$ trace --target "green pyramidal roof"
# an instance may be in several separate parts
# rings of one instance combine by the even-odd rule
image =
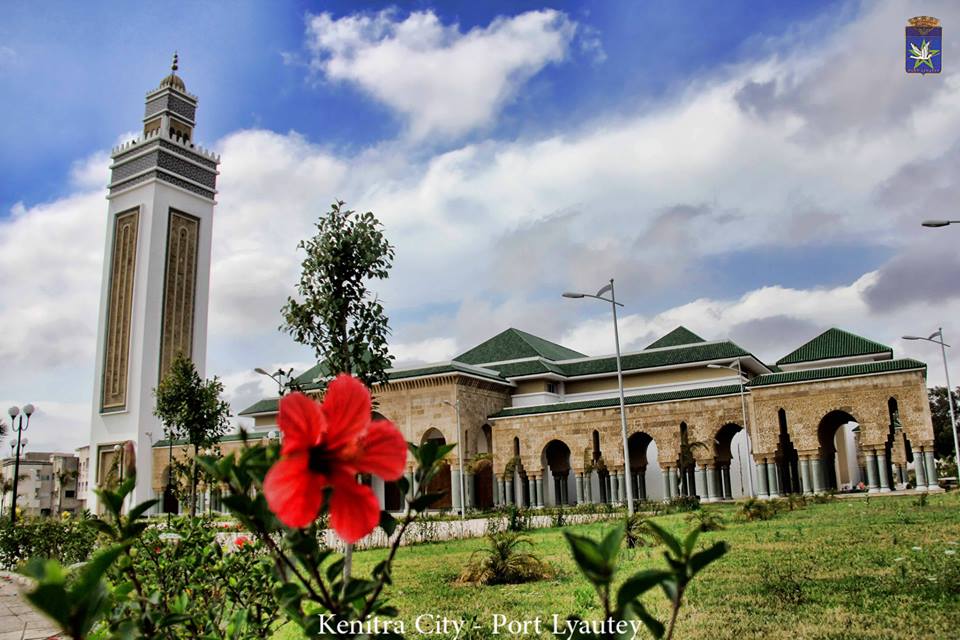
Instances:
[[[679,326],[663,336],[646,347],[648,349],[671,347],[705,342],[706,341],[683,326]]]
[[[501,333],[460,355],[453,360],[476,365],[526,358],[540,357],[549,360],[560,360],[585,357],[583,354],[531,334],[513,328],[509,328]]]
[[[892,348],[888,346],[842,330],[837,328],[831,328],[777,361],[777,365],[790,364],[863,355],[886,353],[892,357]]]

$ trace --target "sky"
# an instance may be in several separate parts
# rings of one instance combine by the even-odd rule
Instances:
[[[944,382],[939,353],[928,344],[901,340],[903,334],[960,334],[960,258],[955,246],[960,228],[921,229],[923,218],[960,218],[960,74],[953,65],[960,6],[947,2],[608,2],[421,2],[390,4],[358,2],[56,3],[12,5],[0,25],[0,137],[0,402],[37,405],[30,436],[32,450],[70,450],[88,439],[111,147],[137,134],[145,92],[157,86],[178,50],[181,76],[200,100],[195,140],[222,155],[215,216],[207,374],[219,376],[236,411],[274,390],[253,368],[310,367],[312,354],[279,331],[281,304],[292,294],[302,258],[296,247],[335,199],[378,216],[397,252],[390,279],[374,286],[390,317],[392,353],[400,364],[443,361],[512,326],[596,356],[614,351],[607,307],[559,297],[562,290],[594,290],[616,278],[624,349],[637,350],[681,323],[707,339],[731,338],[770,364],[832,325],[859,333],[929,363],[929,384]],[[935,15],[944,23],[943,74],[923,77],[904,74],[903,26],[912,15]]]

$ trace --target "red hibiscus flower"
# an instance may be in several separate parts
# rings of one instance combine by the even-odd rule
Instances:
[[[286,526],[298,528],[305,527],[315,520],[323,505],[325,488],[332,487],[329,501],[330,525],[346,543],[352,543],[370,533],[379,523],[379,502],[371,489],[357,482],[357,474],[365,473],[377,475],[387,481],[397,480],[405,471],[407,444],[393,423],[386,420],[371,420],[371,401],[369,392],[361,382],[349,375],[341,374],[329,384],[322,405],[300,393],[289,394],[280,400],[278,424],[283,434],[280,460],[269,470],[264,483],[264,491],[269,507]]]
[[[236,548],[239,549],[246,545],[250,543],[249,537],[243,536],[238,536],[234,541]]]

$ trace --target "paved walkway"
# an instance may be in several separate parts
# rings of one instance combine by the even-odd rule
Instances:
[[[35,610],[22,596],[21,591],[28,586],[27,579],[9,572],[0,572],[0,640],[35,640],[55,638],[63,638],[51,621]]]

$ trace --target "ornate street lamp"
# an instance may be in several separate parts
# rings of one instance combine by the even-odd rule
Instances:
[[[620,408],[621,426],[627,501],[628,505],[628,512],[630,516],[634,515],[633,484],[631,465],[629,455],[624,392],[617,314],[617,306],[624,306],[615,300],[614,279],[611,278],[608,285],[603,286],[595,295],[576,292],[564,292],[563,297],[576,299],[585,298],[592,298],[610,303],[612,308],[616,355]],[[602,297],[606,292],[610,292],[610,298]]]
[[[26,441],[22,441],[22,432],[29,428],[30,419],[36,408],[31,404],[25,404],[21,411],[20,407],[13,406],[9,408],[8,413],[11,419],[11,428],[17,432],[17,440],[14,453],[15,457],[13,487],[13,493],[11,511],[11,525],[15,524],[16,520],[16,510],[19,476],[20,455],[23,448],[27,445]]]

